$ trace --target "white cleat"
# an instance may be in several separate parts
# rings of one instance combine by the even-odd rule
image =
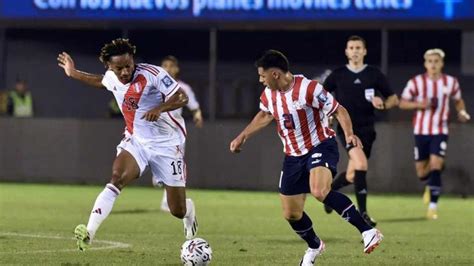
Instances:
[[[305,254],[301,260],[299,265],[302,266],[313,266],[315,262],[317,257],[321,255],[324,251],[325,249],[325,245],[323,241],[321,239],[319,248],[315,249],[309,248],[306,250]]]
[[[374,228],[363,232],[362,235],[363,240],[364,244],[364,253],[369,254],[376,248],[378,247],[383,238],[383,236],[379,230]]]
[[[184,217],[183,220],[184,228],[184,232],[186,239],[192,239],[196,236],[198,229],[198,225],[195,213],[195,209],[193,201],[190,199],[186,199],[186,201],[189,201],[191,206],[191,211],[188,217]]]

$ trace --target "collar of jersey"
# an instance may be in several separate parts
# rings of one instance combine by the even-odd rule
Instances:
[[[278,90],[279,93],[284,94],[288,93],[288,92],[292,91],[292,90],[294,87],[296,81],[296,77],[300,75],[293,75],[293,79],[292,83],[289,88],[288,90],[284,91],[282,91]]]
[[[356,74],[361,72],[369,65],[365,64],[364,64],[362,68],[356,71],[357,70],[352,69],[349,65],[348,63],[346,66],[348,70]]]
[[[122,83],[115,73],[111,70],[107,70],[110,71],[111,71],[112,74],[114,79],[115,79],[116,83],[120,85],[120,87],[123,87],[124,89],[128,89],[132,82],[136,77],[137,73],[136,69],[135,68],[131,81],[125,84]]]

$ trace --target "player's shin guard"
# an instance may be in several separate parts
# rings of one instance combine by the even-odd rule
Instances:
[[[355,172],[354,185],[355,193],[360,213],[365,213],[367,212],[367,208],[366,204],[367,200],[367,188],[366,175],[367,171],[363,171],[357,170]]]
[[[336,191],[350,184],[352,184],[347,180],[346,176],[346,172],[341,172],[343,173],[338,174],[336,178],[334,180],[331,186],[333,190],[337,190]]]
[[[94,237],[95,233],[98,229],[101,224],[107,217],[110,213],[113,207],[116,197],[120,194],[120,190],[112,184],[108,183],[104,189],[98,196],[96,200],[89,219],[87,226],[87,231],[89,232],[91,240]]]
[[[289,221],[289,223],[295,232],[297,234],[305,241],[307,242],[309,248],[316,249],[320,247],[321,241],[313,229],[312,222],[309,216],[304,212],[303,211],[303,215],[301,219],[297,221]]]
[[[345,195],[341,193],[331,190],[326,197],[323,202],[325,204],[329,206],[335,210],[342,218],[349,222],[357,228],[361,233],[367,230],[369,230],[373,228],[367,224],[361,216],[350,199]]]
[[[430,173],[430,178],[428,182],[428,184],[430,191],[430,202],[433,203],[437,203],[439,197],[441,193],[441,185],[442,187],[441,178],[441,171],[439,170],[432,170]]]

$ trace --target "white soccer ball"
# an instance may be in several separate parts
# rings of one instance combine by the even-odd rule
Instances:
[[[181,260],[183,265],[190,266],[204,266],[209,264],[212,258],[212,250],[208,242],[201,238],[195,238],[184,242],[181,248]]]

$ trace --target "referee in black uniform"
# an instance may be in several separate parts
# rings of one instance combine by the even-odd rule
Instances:
[[[367,208],[367,190],[366,175],[368,167],[367,161],[370,156],[372,145],[376,138],[376,134],[374,124],[375,116],[374,109],[385,110],[397,106],[399,102],[397,95],[393,93],[384,74],[378,68],[364,64],[364,58],[367,53],[365,40],[359,36],[350,36],[347,42],[345,53],[348,59],[348,64],[342,67],[336,69],[325,79],[324,86],[327,91],[334,93],[337,101],[347,109],[351,117],[354,133],[361,139],[363,146],[362,148],[346,145],[342,129],[338,125],[337,132],[341,143],[345,146],[349,156],[349,160],[346,172],[339,174],[335,179],[332,185],[333,190],[337,190],[354,182],[354,187],[359,210],[364,218],[371,226],[375,226],[376,222],[368,215]],[[329,214],[332,210],[329,207],[324,207]]]

